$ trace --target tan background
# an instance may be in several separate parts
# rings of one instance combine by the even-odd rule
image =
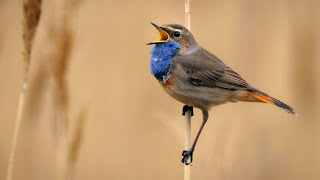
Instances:
[[[215,54],[244,77],[251,84],[289,104],[297,110],[299,117],[292,116],[270,105],[250,103],[227,104],[213,109],[208,122],[197,147],[192,168],[192,179],[243,180],[300,180],[304,179],[313,180],[320,179],[320,125],[319,121],[320,91],[320,1],[313,0],[297,1],[282,0],[276,1],[245,0],[237,1],[208,1],[191,1],[192,16],[191,20],[192,32],[200,44]],[[167,96],[150,73],[149,68],[150,46],[144,45],[158,37],[156,30],[148,23],[152,21],[158,24],[173,23],[184,24],[184,2],[175,0],[149,1],[83,0],[75,17],[76,38],[67,80],[69,85],[70,101],[70,118],[74,119],[83,107],[88,108],[84,132],[84,139],[76,167],[75,180],[126,179],[152,180],[183,179],[183,166],[180,161],[183,146],[184,122],[181,113],[182,104]],[[21,36],[22,2],[17,0],[0,0],[0,169],[0,180],[5,178],[18,102],[20,85],[22,76],[22,43]],[[18,151],[16,175],[17,179],[55,179],[55,145],[49,116],[44,104],[42,118],[33,126],[30,138],[24,140]],[[193,122],[193,134],[197,130],[201,122],[201,113],[197,110]]]

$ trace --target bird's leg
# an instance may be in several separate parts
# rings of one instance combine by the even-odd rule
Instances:
[[[193,153],[197,142],[202,131],[202,130],[206,123],[208,118],[208,111],[202,111],[203,113],[203,121],[199,129],[196,137],[191,147],[188,151],[184,150],[182,153],[183,158],[182,159],[182,163],[187,164],[185,165],[190,165],[188,164],[192,163],[193,159]]]
[[[183,106],[182,115],[185,116],[185,114],[189,109],[191,112],[191,116],[193,116],[194,115],[193,108],[192,106],[185,105]]]

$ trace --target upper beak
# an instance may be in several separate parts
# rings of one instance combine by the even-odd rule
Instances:
[[[151,22],[151,23],[158,31],[160,35],[160,38],[158,40],[148,43],[147,45],[162,43],[163,43],[169,40],[170,36],[169,38],[169,35],[164,29],[157,25]]]

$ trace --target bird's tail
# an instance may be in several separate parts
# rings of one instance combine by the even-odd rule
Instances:
[[[296,114],[295,110],[288,105],[268,95],[267,94],[260,91],[254,88],[250,88],[248,91],[250,92],[251,96],[262,102],[275,105],[280,108],[291,114],[296,115]]]

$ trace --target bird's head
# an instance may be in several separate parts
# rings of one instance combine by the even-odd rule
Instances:
[[[151,23],[158,31],[160,35],[160,38],[157,40],[149,43],[146,45],[165,43],[169,41],[173,41],[179,43],[180,46],[182,50],[185,50],[191,47],[193,47],[197,45],[197,44],[193,36],[188,29],[181,25],[175,24],[167,24],[160,26],[157,25],[153,23]]]

